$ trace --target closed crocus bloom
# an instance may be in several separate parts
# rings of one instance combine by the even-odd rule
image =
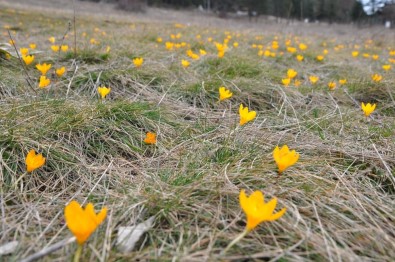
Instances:
[[[141,67],[144,61],[144,59],[142,58],[134,58],[133,61],[134,64],[136,68],[137,68]]]
[[[287,78],[288,78],[292,79],[296,77],[298,73],[293,69],[288,69],[287,74]]]
[[[61,45],[60,49],[61,49],[62,52],[67,52],[69,48],[68,45]]]
[[[285,86],[289,86],[289,85],[291,81],[291,79],[289,78],[285,78],[283,79],[282,80],[282,84]]]
[[[261,223],[267,221],[274,221],[278,219],[283,216],[286,211],[286,208],[281,209],[279,212],[274,213],[277,203],[277,198],[274,198],[265,204],[263,192],[257,191],[253,192],[249,197],[247,197],[244,190],[241,190],[239,198],[240,205],[245,214],[247,218],[247,222],[246,227],[247,231],[250,231],[257,227]]]
[[[369,104],[371,103],[364,104],[362,101],[361,106],[361,107],[366,117],[368,117],[375,109],[376,108],[376,104]]]
[[[45,164],[45,160],[47,160],[41,155],[43,154],[36,154],[35,150],[33,149],[31,149],[27,155],[25,160],[27,172],[31,172],[41,167]]]
[[[182,59],[181,63],[184,68],[190,67],[188,66],[190,65],[189,61]]]
[[[336,83],[334,82],[330,82],[329,81],[328,86],[330,90],[334,90],[336,87]]]
[[[146,138],[144,140],[145,143],[148,144],[156,144],[156,134],[152,132],[147,132],[146,134]]]
[[[49,79],[45,76],[40,76],[39,87],[39,88],[43,88],[47,87],[50,83],[51,82],[50,79]]]
[[[56,45],[52,45],[51,47],[52,51],[57,52],[59,51],[60,47],[61,46]]]
[[[194,54],[194,52],[190,49],[186,51],[187,56],[191,57],[191,59]]]
[[[62,67],[55,70],[57,76],[60,77],[66,72],[66,71],[65,67]]]
[[[233,93],[229,90],[224,87],[220,87],[219,89],[220,101],[226,100],[227,99],[231,97],[232,97]]]
[[[296,57],[297,61],[301,62],[301,61],[305,60],[304,59],[303,55],[297,55]]]
[[[165,44],[165,48],[168,50],[172,50],[174,47],[174,43],[172,42],[166,42]]]
[[[36,67],[41,73],[43,75],[45,75],[51,67],[53,65],[49,64],[43,63],[45,64],[37,64]]]
[[[296,52],[298,50],[294,47],[287,47],[287,52],[291,53],[292,54]]]
[[[248,107],[244,107],[241,103],[239,109],[240,121],[240,125],[242,126],[247,123],[255,119],[256,116],[256,112],[254,111],[249,111]]]
[[[311,84],[315,84],[317,81],[318,83],[319,77],[315,76],[311,76],[310,75],[309,80]]]
[[[308,47],[306,44],[302,43],[300,44],[299,45],[299,49],[303,51],[307,49]]]
[[[374,82],[381,82],[382,78],[382,76],[378,74],[373,74],[371,77]]]
[[[226,44],[216,43],[215,44],[218,52],[225,52],[226,48]]]
[[[203,49],[200,49],[199,51],[200,55],[204,56],[205,55],[208,53]]]
[[[299,154],[294,150],[290,151],[287,145],[285,145],[280,149],[277,145],[276,147],[273,151],[273,157],[278,167],[279,171],[281,174],[284,170],[293,165],[297,162],[299,158]]]
[[[194,53],[193,53],[189,56],[194,60],[199,60],[200,58],[200,56],[198,54]]]
[[[387,64],[382,66],[383,70],[387,71],[391,69],[391,65]]]
[[[103,100],[110,92],[111,90],[111,88],[108,88],[103,86],[104,87],[99,87],[97,88],[98,92],[100,95]]]
[[[32,55],[25,55],[27,56],[22,56],[22,58],[26,65],[30,65],[34,60],[34,56]]]
[[[28,48],[20,48],[20,52],[21,56],[27,56],[29,52]]]
[[[89,44],[96,45],[99,43],[96,39],[92,38],[91,38],[89,42],[91,43]]]
[[[347,83],[347,79],[340,79],[339,82],[340,85],[345,85]]]
[[[73,200],[70,204],[66,206],[64,213],[65,219],[67,226],[76,238],[79,245],[83,245],[90,236],[104,220],[106,218],[107,210],[105,207],[100,212],[96,214],[92,203],[88,203],[84,210],[78,202]]]

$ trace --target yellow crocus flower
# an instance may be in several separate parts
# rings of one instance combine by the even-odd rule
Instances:
[[[140,57],[141,58],[135,58],[134,57],[133,62],[136,68],[140,68],[142,65],[144,61],[144,59]]]
[[[240,126],[242,126],[247,123],[255,119],[256,115],[256,111],[249,111],[248,107],[244,107],[241,103],[239,108],[240,122]]]
[[[53,52],[58,52],[60,48],[60,46],[56,45],[52,45],[51,48]]]
[[[299,49],[303,51],[307,49],[308,47],[306,44],[302,43],[299,44]]]
[[[98,87],[97,90],[103,100],[110,92],[111,90],[111,88],[108,88],[104,86],[102,87]]]
[[[319,77],[315,76],[311,76],[310,75],[309,80],[311,84],[315,84],[317,81],[318,83]]]
[[[292,79],[296,77],[298,73],[293,69],[288,69],[287,74],[287,78]]]
[[[285,169],[295,164],[298,160],[299,158],[299,154],[294,150],[290,151],[287,145],[285,145],[280,149],[277,145],[276,147],[273,151],[273,157],[278,167],[280,175]]]
[[[185,68],[189,67],[190,63],[189,61],[182,59],[181,62],[182,66]]]
[[[373,74],[371,77],[374,82],[381,82],[382,78],[382,76],[378,74]]]
[[[26,65],[30,65],[34,60],[35,56],[34,58],[34,55],[25,55],[27,56],[22,56],[22,58]]]
[[[291,53],[292,54],[296,52],[298,50],[294,47],[287,47],[287,52]]]
[[[336,87],[336,83],[332,81],[328,83],[328,86],[330,90],[334,90]]]
[[[302,55],[297,55],[296,57],[297,61],[301,62],[302,61],[304,60],[304,56]]]
[[[388,71],[391,69],[391,65],[387,64],[382,66],[383,70]]]
[[[148,144],[156,144],[156,134],[152,132],[147,132],[146,134],[146,138],[144,140],[145,143]]]
[[[27,172],[31,172],[43,166],[45,163],[46,158],[43,157],[42,154],[36,154],[35,150],[33,149],[31,149],[27,155],[25,160],[26,168]]]
[[[227,99],[231,97],[232,97],[233,93],[229,90],[224,87],[220,87],[219,89],[220,101],[226,100]]]
[[[288,87],[291,81],[291,79],[289,78],[286,78],[282,79],[282,84],[287,87],[287,85]]]
[[[347,79],[340,79],[339,82],[340,85],[345,85],[347,83]]]
[[[375,109],[376,108],[376,104],[369,104],[371,103],[364,104],[362,101],[361,106],[361,107],[366,117],[368,117]]]
[[[39,88],[43,88],[47,87],[50,83],[51,82],[50,79],[49,79],[44,75],[42,76],[40,76],[39,87]]]
[[[65,67],[62,67],[55,70],[57,76],[60,77],[66,72],[66,71]]]
[[[244,190],[240,190],[239,199],[240,205],[246,216],[247,220],[246,228],[247,232],[251,231],[255,228],[261,223],[265,221],[274,221],[282,217],[286,211],[286,208],[282,208],[279,212],[274,213],[277,203],[277,198],[272,199],[265,204],[263,192],[259,191],[255,191],[248,197],[247,197]]]
[[[53,65],[44,63],[42,64],[37,64],[36,67],[41,73],[43,75],[45,75],[51,67]]]
[[[20,53],[22,57],[25,56],[27,56],[29,52],[29,49],[27,48],[20,48]]]
[[[62,52],[67,52],[69,48],[69,46],[67,45],[61,45],[61,47],[60,48]]]
[[[83,245],[91,235],[104,220],[106,218],[107,210],[105,207],[98,213],[96,214],[92,203],[88,203],[84,210],[77,201],[73,200],[65,207],[64,214],[65,219],[67,226],[76,238],[79,245]]]

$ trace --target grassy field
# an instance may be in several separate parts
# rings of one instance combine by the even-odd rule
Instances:
[[[375,261],[394,261],[395,254],[395,32],[379,28],[360,29],[341,25],[293,25],[218,19],[192,12],[173,12],[135,16],[109,9],[84,12],[77,8],[76,36],[74,32],[72,8],[31,6],[19,0],[0,4],[1,43],[9,43],[8,28],[18,50],[34,43],[37,47],[28,51],[36,57],[27,67],[19,58],[3,54],[0,60],[0,246],[15,239],[19,243],[16,251],[0,258],[1,261],[17,261],[72,236],[65,223],[64,208],[73,199],[84,204],[92,202],[97,210],[107,206],[107,218],[85,245],[81,261]],[[245,229],[246,217],[239,204],[239,192],[244,189],[248,195],[256,190],[262,191],[267,199],[278,197],[277,211],[286,206],[286,214],[275,222],[264,222],[224,254],[225,247]],[[154,227],[143,237],[140,245],[130,253],[120,253],[115,244],[119,227],[139,223],[155,215]],[[271,153],[277,145],[287,145],[300,154],[298,162],[279,175]],[[47,158],[44,166],[30,173],[26,172],[25,157],[32,148]],[[44,261],[70,261],[78,245],[72,243],[44,257]],[[45,88],[38,88],[40,73],[34,65],[43,62],[53,64],[47,76],[52,82]],[[257,112],[257,118],[243,126],[239,125],[239,104]],[[361,110],[361,102],[377,103],[377,109],[367,118]],[[222,85],[233,92],[231,99],[219,101],[218,89]],[[147,131],[157,133],[157,145],[148,145],[143,142]],[[289,68],[299,73],[288,87],[283,84]],[[98,86],[111,87],[111,93],[102,100],[97,91]],[[219,58],[216,43],[227,44],[224,56]],[[68,51],[51,51],[51,45],[68,45]],[[63,66],[68,70],[62,77],[57,77],[54,70]],[[135,67],[132,60],[137,57],[145,59],[141,67]],[[196,61],[186,54],[189,49],[200,57]],[[316,84],[309,83],[309,76],[320,77]],[[379,83],[372,80],[372,74],[382,75]],[[181,66],[182,58],[190,62],[189,68]],[[335,90],[328,89],[328,82],[336,82]],[[174,43],[172,50],[166,49],[165,42]],[[388,64],[393,67],[386,71],[381,67]],[[49,37],[55,37],[55,44],[49,42]],[[304,61],[297,61],[297,55],[303,56]],[[75,38],[77,49],[76,58],[74,51]],[[302,42],[308,47],[301,51]],[[316,60],[322,54],[323,61]]]

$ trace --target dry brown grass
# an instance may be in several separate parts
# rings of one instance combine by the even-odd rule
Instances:
[[[0,4],[8,8],[0,9],[1,23],[15,26],[13,34],[19,48],[34,41],[43,52],[37,55],[37,61],[46,61],[69,68],[67,76],[47,90],[39,90],[35,95],[27,86],[19,63],[14,59],[0,61],[0,215],[0,245],[13,240],[19,241],[18,250],[0,259],[17,261],[71,236],[66,227],[63,217],[64,206],[73,198],[83,203],[93,202],[97,208],[106,205],[109,211],[107,220],[90,239],[83,252],[83,261],[171,261],[392,261],[395,257],[395,167],[394,71],[384,73],[384,83],[375,84],[370,81],[370,73],[379,72],[388,55],[388,48],[395,48],[394,33],[346,26],[251,24],[207,17],[199,22],[198,14],[166,11],[168,19],[172,22],[158,22],[158,17],[166,12],[152,9],[146,16],[130,16],[106,6],[104,19],[99,8],[89,12],[77,10],[79,58],[74,62],[72,54],[55,55],[49,51],[48,36],[61,37],[72,19],[70,5],[61,11],[55,1],[43,11],[29,5],[29,1],[18,0]],[[287,207],[286,215],[276,222],[264,223],[224,255],[219,254],[245,227],[245,217],[239,206],[238,195],[241,189],[262,191],[269,197],[278,196],[280,207]],[[291,33],[310,45],[305,54],[307,61],[299,63],[289,54],[273,59],[258,57],[252,43],[268,45],[277,34],[281,45]],[[147,234],[138,249],[126,255],[118,252],[115,246],[116,233],[119,226],[133,225],[155,215],[155,227]],[[180,66],[180,58],[186,58],[185,49],[170,52],[154,40],[160,35],[166,41],[171,33],[177,33],[196,50],[203,46],[209,54],[185,69]],[[299,162],[279,177],[271,155],[274,146],[287,144],[301,154]],[[217,41],[223,41],[225,31],[229,31],[240,44],[239,48],[230,50],[223,59],[217,59],[214,46],[206,41],[199,45],[195,35],[200,34],[204,40],[211,35]],[[44,167],[16,182],[25,170],[24,157],[31,147],[43,153],[47,160]],[[352,59],[350,53],[354,44],[373,38],[374,43],[361,52],[378,53],[381,60]],[[243,127],[238,127],[237,109],[241,102],[258,112],[257,120]],[[284,88],[280,83],[287,69],[293,67],[304,82],[301,87]],[[76,245],[71,244],[45,257],[44,261],[63,261],[71,259]],[[217,88],[224,84],[235,93],[230,102],[218,103]],[[359,107],[361,101],[378,103],[378,108],[371,118],[364,118]],[[112,90],[109,98],[102,102],[97,99],[96,88],[99,84],[111,86]],[[347,77],[349,84],[332,92],[327,91],[326,82]],[[146,131],[158,132],[158,144],[154,147],[142,143]],[[312,59],[323,50],[323,41],[330,52],[324,63],[317,63]],[[141,69],[132,68],[131,58],[143,56],[146,61]],[[313,73],[321,78],[320,84],[312,88],[305,79]],[[192,24],[182,29],[174,28],[173,21],[188,22],[190,16]],[[93,48],[88,42],[92,36],[101,43]],[[38,78],[37,72],[31,66],[29,73],[34,81]],[[337,52],[332,48],[341,43],[346,47]],[[106,45],[111,46],[110,56],[105,53]],[[72,36],[64,41],[72,47]],[[264,40],[255,40],[258,35],[264,35]],[[3,35],[0,42],[9,41]]]

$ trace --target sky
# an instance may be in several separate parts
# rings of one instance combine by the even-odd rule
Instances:
[[[386,4],[395,4],[395,0],[356,0],[361,3],[366,14],[368,15],[372,15],[383,8]]]

